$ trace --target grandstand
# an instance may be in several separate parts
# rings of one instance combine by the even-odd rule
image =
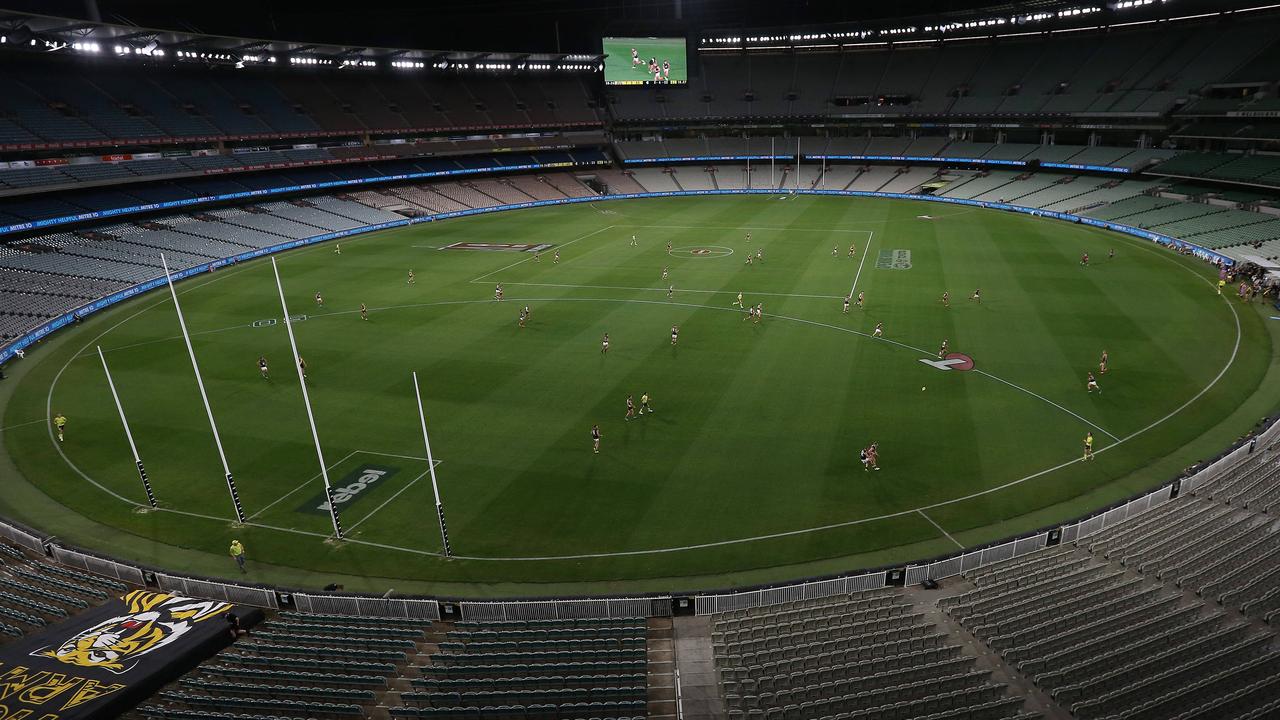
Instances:
[[[0,651],[55,635],[135,589],[159,589],[263,610],[244,636],[203,647],[128,710],[133,720],[298,720],[312,718],[815,720],[819,718],[926,720],[1258,720],[1280,716],[1280,430],[1264,421],[1222,455],[1167,480],[1174,454],[1136,468],[1098,463],[1100,480],[1027,507],[989,494],[1006,487],[991,457],[973,453],[981,478],[910,478],[920,509],[848,521],[831,482],[820,517],[794,517],[782,498],[767,533],[720,538],[714,525],[668,540],[609,538],[608,549],[523,547],[525,511],[584,527],[599,495],[564,500],[562,482],[609,478],[607,466],[503,469],[499,457],[468,458],[443,429],[443,467],[474,493],[487,463],[559,502],[492,519],[509,488],[497,486],[451,530],[460,536],[492,520],[509,539],[452,556],[439,490],[422,526],[393,529],[444,544],[409,551],[450,566],[445,586],[478,599],[409,596],[383,565],[360,576],[379,591],[314,590],[330,575],[364,571],[361,554],[393,547],[372,526],[343,537],[327,474],[361,452],[425,469],[356,523],[436,481],[431,451],[324,438],[305,399],[335,532],[255,514],[234,525],[207,508],[123,499],[112,482],[149,480],[128,424],[125,454],[92,468],[92,451],[120,450],[119,426],[75,415],[70,451],[48,429],[57,402],[101,401],[110,421],[134,411],[140,436],[157,431],[138,383],[53,390],[93,363],[92,342],[139,348],[176,338],[116,335],[96,313],[176,280],[306,246],[384,230],[435,233],[429,245],[388,239],[435,289],[446,239],[483,248],[461,260],[466,284],[394,306],[372,264],[342,270],[370,288],[358,306],[495,312],[494,284],[539,310],[615,302],[610,331],[636,312],[679,312],[688,337],[704,331],[693,309],[722,314],[743,281],[785,319],[866,341],[872,330],[804,312],[851,297],[864,277],[911,276],[910,232],[930,241],[913,247],[919,269],[968,248],[947,235],[949,212],[1043,223],[1043,244],[998,255],[1006,265],[1079,253],[1051,243],[1056,232],[1104,233],[1178,249],[1194,284],[1170,292],[1220,303],[1238,331],[1226,368],[1200,368],[1124,316],[1104,319],[1169,357],[1168,368],[1121,366],[1105,377],[1107,400],[1077,392],[1098,351],[1072,349],[1071,392],[1030,373],[1031,350],[1013,383],[987,365],[978,373],[1071,414],[1107,450],[1155,428],[1224,383],[1195,407],[1205,425],[1168,428],[1169,447],[1213,450],[1279,407],[1267,382],[1276,295],[1213,297],[1212,282],[1280,285],[1280,125],[1275,124],[1280,12],[1239,3],[1111,3],[1093,10],[1050,0],[1029,11],[979,7],[848,25],[689,31],[689,84],[604,85],[600,54],[428,51],[255,40],[0,12],[6,93],[0,93],[0,369],[15,375],[0,391],[0,423],[14,507],[44,501],[75,517],[34,529],[0,518]],[[432,384],[469,361],[427,354],[411,342],[436,330],[425,310],[412,327],[366,322],[325,360],[378,375],[379,331],[389,326]],[[666,230],[668,254],[714,268],[695,280],[655,281],[600,249],[635,231]],[[884,521],[916,523],[900,546],[869,546],[860,566],[800,534]],[[268,529],[296,540],[247,582],[227,582],[224,534]],[[199,352],[215,355],[224,330],[277,324],[228,293],[225,307],[193,295]],[[712,264],[754,228],[739,205],[697,216],[705,195],[758,198],[759,228],[771,257],[761,268]],[[1059,323],[1085,324],[1061,299],[1087,298],[1106,280],[1061,280],[1036,265],[1017,277]],[[1205,388],[1179,409],[1148,397],[1164,419],[1121,414],[1112,403],[1141,403],[1111,382],[1179,382],[1203,374]],[[827,272],[775,251],[831,231],[834,265],[850,242],[863,253],[832,289],[804,285]],[[412,423],[484,425],[504,409],[447,386]],[[989,527],[933,515],[934,486],[950,483],[1000,517]],[[776,407],[735,438],[749,456],[809,421]],[[887,318],[978,347],[993,340],[958,323],[934,328],[895,287]],[[524,274],[533,247],[580,250],[578,280]],[[504,317],[502,334],[479,323],[431,348],[507,348],[516,319]],[[610,490],[635,518],[653,523],[648,468],[627,466],[636,483]],[[966,425],[898,454],[944,454],[992,439]],[[796,386],[797,404],[833,404],[788,362],[761,371]],[[213,366],[208,421],[249,391]],[[78,510],[84,480],[137,507]],[[524,367],[496,351],[480,368],[534,386]],[[316,382],[315,393],[343,394],[348,416],[375,411],[368,396]],[[684,553],[724,547],[722,564],[661,569]],[[326,279],[320,253],[297,253],[296,278]],[[717,348],[707,386],[749,395],[724,379],[727,351]],[[909,369],[933,374],[960,362],[928,349]],[[969,408],[930,381],[922,407]],[[595,324],[574,334],[607,376]],[[669,478],[711,496],[725,488],[692,472]],[[535,353],[566,351],[552,331],[534,328]],[[512,219],[483,237],[465,234],[479,215]],[[294,451],[300,438],[262,438],[261,455]],[[697,439],[698,418],[671,419],[660,396],[661,419]],[[648,366],[678,360],[674,328]],[[648,428],[607,433],[621,445],[643,445]],[[636,578],[608,563],[633,554],[645,566]],[[253,508],[287,512],[297,489]],[[809,202],[851,202],[847,215],[826,215]],[[95,340],[73,353],[61,341],[93,330]],[[1140,275],[1141,291],[1159,295],[1164,276]],[[797,545],[796,557],[770,558],[776,540]],[[697,455],[691,439],[653,454]],[[972,282],[973,270],[945,268],[949,282]],[[651,202],[670,218],[627,214]],[[696,359],[709,351],[689,340],[679,352]],[[596,413],[574,418],[582,441]],[[634,369],[624,387],[656,381]],[[599,228],[564,232],[588,215]],[[169,487],[196,481],[167,469]],[[823,473],[847,469],[834,452]],[[539,561],[566,562],[540,576]]]

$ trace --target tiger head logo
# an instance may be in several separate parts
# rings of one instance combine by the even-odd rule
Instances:
[[[162,648],[180,639],[202,622],[226,613],[233,606],[224,602],[189,598],[161,592],[138,590],[126,594],[122,599],[126,606],[126,614],[106,619],[71,636],[55,648],[43,648],[30,654],[34,657],[51,658],[63,663],[84,668],[101,668],[117,674],[126,673],[134,667],[142,656]]]

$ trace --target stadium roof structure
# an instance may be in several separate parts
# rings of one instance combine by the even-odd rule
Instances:
[[[339,45],[200,34],[191,32],[138,27],[0,10],[0,50],[110,57],[156,62],[183,62],[235,66],[312,66],[338,68],[364,68],[385,67],[453,72],[599,72],[602,68],[603,54],[458,51]]]
[[[879,20],[771,27],[747,27],[708,29],[699,34],[697,46],[700,51],[780,50],[793,49],[832,49],[851,46],[914,42],[920,43],[983,37],[1097,30],[1180,20],[1202,20],[1276,9],[1278,5],[1260,0],[1028,0],[983,7]]]

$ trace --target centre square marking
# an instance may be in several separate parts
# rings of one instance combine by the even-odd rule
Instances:
[[[444,250],[465,250],[511,252],[541,252],[554,247],[549,243],[499,243],[477,242],[458,242],[440,248]]]

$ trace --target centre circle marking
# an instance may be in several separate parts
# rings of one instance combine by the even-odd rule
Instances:
[[[701,245],[697,246],[689,246],[674,248],[668,253],[674,257],[707,258],[717,258],[728,257],[734,253],[733,249],[725,246],[707,245]]]

